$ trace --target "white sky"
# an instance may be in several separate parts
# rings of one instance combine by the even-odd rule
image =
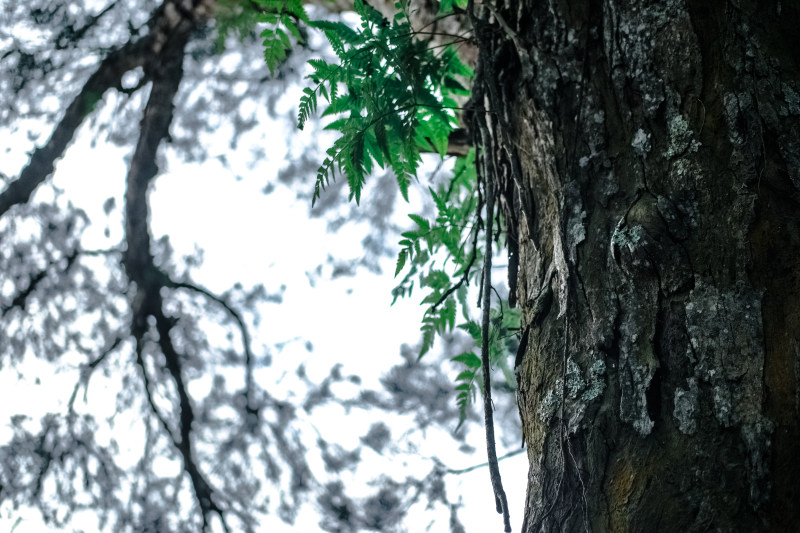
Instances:
[[[247,141],[232,154],[225,133],[208,150],[211,154],[224,153],[234,162],[232,172],[212,158],[201,164],[186,164],[171,158],[164,173],[158,177],[151,198],[153,238],[168,234],[177,257],[194,252],[196,244],[204,250],[204,265],[196,272],[195,281],[218,293],[240,281],[246,288],[260,282],[271,292],[285,284],[283,303],[262,306],[262,323],[253,346],[259,352],[259,342],[268,346],[295,339],[273,361],[273,366],[255,376],[276,397],[292,398],[292,378],[275,383],[262,382],[282,373],[289,375],[303,362],[312,381],[319,382],[336,362],[343,364],[342,374],[359,374],[364,388],[379,388],[379,376],[400,360],[399,345],[417,342],[423,309],[418,303],[421,293],[390,308],[394,263],[387,258],[381,277],[362,270],[355,277],[326,281],[325,272],[312,288],[306,275],[329,256],[347,258],[359,256],[364,227],[346,225],[335,235],[327,232],[325,220],[308,218],[308,205],[295,199],[295,192],[280,185],[269,196],[260,192],[275,177],[285,151],[281,142],[269,143],[266,159],[252,166],[234,161],[249,159]],[[85,209],[93,222],[85,236],[85,248],[103,248],[120,240],[121,226],[110,223],[110,238],[103,236],[103,201],[114,196],[118,210],[122,208],[127,159],[131,151],[100,141],[93,147],[86,127],[58,165],[54,181],[78,207]],[[16,398],[12,409],[23,403],[34,420],[39,412],[60,411],[72,392],[75,374],[53,375],[51,365],[31,359],[24,370],[27,375],[42,375],[43,388],[32,388],[29,381],[19,385],[11,372],[0,373],[0,388],[5,398]],[[482,468],[468,474],[447,476],[448,494],[452,502],[462,496],[465,507],[458,512],[468,532],[502,531],[502,518],[495,513],[488,469]],[[350,449],[358,445],[358,439],[375,419],[347,413],[331,404],[318,409],[305,421],[328,439]],[[443,453],[446,466],[459,469],[486,461],[482,428],[474,425],[467,442],[479,451],[470,457],[459,452],[444,430],[436,429],[409,437],[420,450],[421,457]],[[514,530],[521,528],[527,473],[527,456],[522,454],[500,463],[504,485],[508,496]],[[0,532],[28,533],[54,531],[43,526],[36,511],[0,506]],[[0,131],[0,145],[12,147],[0,160],[0,170],[13,177],[26,162],[30,143]],[[448,517],[423,513],[406,523],[410,531],[448,532]],[[263,524],[264,532],[318,531],[318,516],[301,512],[300,521],[294,527],[278,521]],[[280,139],[300,132],[284,132],[261,111],[255,139]],[[365,447],[358,469],[374,474],[376,468],[389,468],[371,449]],[[105,394],[103,378],[95,376],[89,391],[90,401]],[[359,496],[358,488],[345,480],[350,495]],[[387,421],[395,437],[403,431]],[[0,442],[10,434],[0,425]],[[305,350],[305,341],[313,343],[314,351]],[[49,134],[49,125],[38,142],[42,143]],[[446,370],[454,378],[458,370],[454,367]],[[370,202],[367,190],[361,202]],[[395,465],[399,476],[405,466]],[[102,113],[114,112],[111,104]],[[436,526],[426,529],[434,517]],[[37,196],[47,194],[47,185]]]

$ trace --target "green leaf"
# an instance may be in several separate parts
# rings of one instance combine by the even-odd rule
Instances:
[[[414,214],[409,214],[408,217],[418,225],[420,229],[420,233],[426,233],[430,231],[430,224],[426,219],[421,216]]]
[[[464,370],[456,377],[456,381],[471,381],[475,376],[475,372],[471,370]]]
[[[405,265],[407,257],[407,250],[403,248],[398,255],[396,268],[394,276],[396,277],[401,272]]]
[[[374,126],[375,134],[377,142],[387,161],[392,162],[392,156],[390,152],[385,120],[381,118],[375,122]]]
[[[461,329],[468,332],[475,341],[479,342],[481,338],[481,327],[478,323],[473,320],[471,320],[466,323],[458,326]]]
[[[262,22],[268,24],[273,25],[277,24],[279,19],[277,13],[261,13],[258,18],[259,22]]]
[[[423,335],[419,358],[421,358],[432,348],[435,336],[435,332],[433,328],[422,328]]]
[[[313,28],[318,29],[323,31],[330,40],[330,35],[334,35],[341,39],[344,42],[351,44],[358,42],[359,38],[359,34],[348,25],[338,21],[314,20],[308,24]]]
[[[359,204],[366,178],[376,167],[389,168],[395,173],[400,194],[407,200],[412,180],[416,180],[422,159],[420,151],[434,150],[445,157],[450,133],[457,124],[455,111],[466,91],[462,81],[472,75],[471,70],[461,63],[453,46],[431,51],[425,41],[416,38],[407,18],[407,4],[401,0],[398,14],[391,23],[364,0],[354,0],[354,9],[361,18],[360,26],[354,28],[340,22],[310,21],[309,26],[324,33],[339,59],[339,64],[330,64],[319,59],[311,60],[310,86],[302,93],[298,113],[298,125],[301,129],[316,111],[319,95],[325,102],[321,115],[334,119],[325,127],[341,134],[326,151],[327,156],[318,170],[314,186],[313,204],[335,176],[336,168],[347,179],[351,198]],[[481,330],[470,316],[466,286],[474,280],[481,256],[475,212],[478,205],[473,151],[471,156],[456,162],[450,182],[430,190],[436,209],[434,217],[409,216],[417,227],[402,234],[394,277],[404,274],[392,292],[393,300],[411,295],[416,282],[424,289],[423,304],[427,306],[422,320],[420,358],[432,348],[436,336],[453,329],[460,311],[467,322],[459,326],[479,342]],[[265,57],[272,70],[284,60],[287,46],[303,38],[296,23],[305,16],[302,0],[257,0],[277,14],[265,35]],[[473,380],[481,362],[474,353],[466,352],[452,359],[466,367],[456,379],[461,423],[477,387]],[[504,353],[505,316],[493,330],[492,353]],[[466,0],[442,0],[442,10],[451,11],[455,6],[466,5]]]
[[[456,302],[454,298],[450,297],[445,301],[444,307],[441,311],[442,320],[444,327],[447,331],[451,331],[454,327],[455,323],[455,319],[457,311],[456,308]]]
[[[481,359],[476,355],[472,352],[465,352],[461,354],[452,358],[452,361],[460,362],[471,368],[479,368],[481,365]]]

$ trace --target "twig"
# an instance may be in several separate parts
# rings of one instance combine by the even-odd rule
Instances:
[[[250,337],[247,327],[240,313],[228,304],[225,300],[202,287],[186,282],[177,282],[169,280],[165,283],[165,287],[186,289],[200,294],[215,302],[221,306],[233,317],[239,328],[242,338],[242,342],[244,347],[246,371],[246,408],[250,411],[255,411],[252,395],[253,383],[253,363],[254,359],[250,345],[251,344]]]
[[[449,474],[459,475],[468,473],[478,469],[483,468],[489,466],[488,462],[483,463],[464,468],[465,469],[456,469],[446,468],[446,473]],[[525,452],[525,449],[518,449],[507,453],[502,456],[497,458],[498,463],[503,460],[510,458]]]
[[[111,345],[107,348],[98,356],[93,360],[83,365],[81,369],[79,379],[74,388],[68,404],[69,412],[73,412],[73,407],[77,392],[81,385],[85,386],[84,395],[84,401],[86,401],[88,389],[88,384],[92,374],[96,367],[100,365],[110,353],[111,353],[120,345],[123,340],[121,336],[117,336]]]
[[[52,261],[43,269],[35,274],[30,276],[28,286],[14,297],[10,305],[3,307],[0,316],[4,316],[9,312],[16,307],[24,312],[27,303],[27,299],[36,289],[39,284],[47,278],[49,268],[61,262],[61,257],[56,260]],[[62,272],[65,273],[71,268],[78,255],[78,251],[76,250],[66,257],[67,263]]]

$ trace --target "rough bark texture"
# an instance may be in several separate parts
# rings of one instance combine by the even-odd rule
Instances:
[[[481,8],[494,32],[480,39],[506,92],[498,112],[511,124],[511,147],[521,163],[521,188],[505,201],[514,207],[520,261],[517,292],[529,338],[518,369],[520,413],[531,466],[523,531],[792,531],[800,524],[796,485],[800,475],[800,118],[799,6],[790,2],[660,1],[505,1],[496,12]]]

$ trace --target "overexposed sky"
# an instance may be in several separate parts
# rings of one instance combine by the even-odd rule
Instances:
[[[269,292],[283,291],[283,301],[260,306],[261,324],[254,333],[253,351],[272,355],[272,366],[256,369],[257,383],[278,398],[301,401],[304,392],[294,370],[303,363],[311,381],[320,382],[338,362],[344,375],[360,375],[362,388],[378,389],[381,375],[400,361],[400,344],[417,342],[423,309],[419,304],[421,292],[390,307],[395,262],[390,258],[382,260],[382,276],[360,269],[355,277],[330,278],[330,264],[311,282],[309,275],[330,256],[340,260],[362,256],[361,240],[368,230],[363,224],[345,224],[337,233],[329,233],[325,219],[309,217],[308,204],[281,183],[268,195],[262,192],[267,183],[275,183],[278,170],[284,166],[289,142],[304,142],[300,131],[286,131],[284,123],[273,121],[263,109],[252,109],[259,125],[240,140],[235,150],[228,145],[229,133],[221,124],[219,135],[198,139],[212,156],[203,163],[186,163],[168,155],[150,197],[153,240],[167,234],[177,257],[193,254],[199,246],[203,251],[203,264],[193,272],[193,280],[218,294],[240,282],[246,289],[261,282]],[[49,199],[53,185],[66,191],[63,199],[86,211],[92,222],[82,241],[85,249],[103,249],[120,242],[125,174],[132,147],[121,148],[102,139],[93,142],[94,127],[86,125],[57,167],[54,177],[34,195],[33,202]],[[378,471],[394,476],[421,472],[428,457],[438,456],[450,468],[461,469],[486,461],[482,427],[471,425],[467,443],[478,451],[473,454],[461,453],[445,427],[416,431],[411,417],[398,416],[385,420],[398,440],[393,445],[410,452],[405,463],[391,463],[365,446],[357,472],[344,480],[351,496],[367,495],[371,488],[362,484]],[[17,413],[21,404],[34,421],[45,412],[63,412],[77,377],[77,367],[55,374],[54,367],[35,358],[25,363],[23,382],[8,370],[0,373],[0,391],[15,402],[0,408],[0,420],[7,419],[8,408]],[[461,499],[465,505],[459,514],[469,532],[502,531],[502,519],[496,512],[487,468],[481,468],[467,474],[447,476],[450,501]],[[351,411],[331,403],[313,411],[312,416],[298,410],[309,440],[319,435],[348,449],[353,449],[380,412]],[[0,158],[0,171],[15,177],[26,162],[32,142],[20,134],[28,127],[40,132],[34,144],[42,145],[53,125],[29,123],[14,135],[0,130],[0,144],[9,148]],[[500,463],[515,531],[521,528],[528,459],[522,454]],[[0,532],[30,533],[47,531],[34,510],[12,508],[0,505]],[[101,417],[97,410],[114,406],[110,380],[93,376],[85,407]],[[410,531],[449,532],[448,516],[415,509],[407,524]],[[305,512],[294,527],[277,520],[262,524],[264,532],[316,531],[319,517]],[[398,222],[407,225],[406,213],[416,212],[421,204],[420,187],[412,195],[411,204],[398,209]],[[343,381],[334,392],[338,397],[357,396],[360,387]],[[136,420],[120,420],[115,430],[136,432]],[[110,120],[116,104],[111,100],[101,111],[98,121]],[[290,91],[278,106],[293,106],[299,97]],[[0,442],[11,436],[6,426],[1,426]],[[110,197],[115,200],[108,214],[103,208]],[[137,442],[134,438],[127,453],[135,454]],[[40,376],[40,385],[32,385],[30,376]],[[213,158],[224,154],[228,167]],[[453,379],[459,368],[445,369]],[[370,202],[369,186],[361,202]],[[165,462],[161,469],[178,468]],[[263,149],[265,157],[253,157]]]

